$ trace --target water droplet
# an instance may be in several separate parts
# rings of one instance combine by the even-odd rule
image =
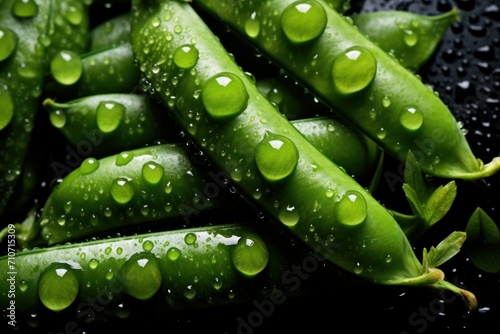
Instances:
[[[80,172],[84,175],[92,173],[98,169],[100,164],[99,161],[99,160],[92,158],[86,158],[81,164],[79,168]]]
[[[326,12],[322,5],[315,1],[297,1],[285,8],[280,18],[280,24],[283,31],[287,38],[293,43],[304,43],[315,39],[322,35],[326,27],[327,21],[327,17]]]
[[[19,283],[19,289],[21,292],[25,292],[28,288],[29,286],[27,282],[23,280]]]
[[[409,29],[405,29],[403,32],[403,37],[404,41],[407,46],[411,47],[416,45],[418,41],[418,34],[414,31]]]
[[[190,232],[185,235],[184,240],[187,245],[191,245],[195,243],[197,239],[197,238],[196,234]]]
[[[143,242],[142,247],[144,251],[151,251],[154,247],[154,243],[152,241],[148,240],[147,240]]]
[[[131,184],[131,179],[123,177],[118,177],[120,178],[115,179],[112,184],[110,190],[111,195],[116,202],[120,204],[125,204],[129,202],[133,198],[134,194],[134,190]]]
[[[363,195],[357,191],[351,190],[346,192],[340,200],[336,203],[335,208],[335,216],[339,223],[346,226],[353,226],[361,224],[365,219],[367,215],[367,206],[366,201]]]
[[[386,128],[379,128],[379,129],[376,134],[379,139],[384,139],[386,137],[387,133],[388,132],[384,129]]]
[[[358,262],[355,266],[353,270],[355,274],[359,274],[358,275],[362,273],[363,271],[364,270],[362,265]]]
[[[382,106],[386,108],[388,108],[391,104],[392,102],[390,97],[386,96],[384,96],[382,100]]]
[[[184,296],[189,300],[193,300],[196,295],[196,290],[192,285],[188,285],[184,291]]]
[[[172,247],[167,250],[167,255],[168,259],[172,261],[176,261],[180,256],[181,255],[181,251],[177,248],[176,247]]]
[[[278,215],[278,217],[281,222],[285,225],[291,227],[295,226],[298,223],[300,216],[298,212],[294,206],[284,206],[279,210]]]
[[[120,255],[123,253],[123,249],[120,247],[119,246],[116,250],[116,252],[119,256]]]
[[[275,134],[270,132],[266,132],[265,136],[256,148],[256,155],[255,157],[257,166],[263,177],[270,182],[276,182],[282,180],[293,173],[297,164],[299,157],[299,153],[297,148],[293,142],[288,138],[284,136]]]
[[[100,262],[96,259],[95,258],[91,259],[88,263],[88,264],[91,269],[96,269],[98,267],[99,263]]]
[[[139,253],[134,255],[126,261],[121,269],[122,280],[126,291],[130,295],[141,300],[146,300],[150,298],[158,291],[161,286],[162,278],[160,268],[157,259],[150,253]]]
[[[185,44],[180,46],[176,48],[173,54],[173,58],[174,64],[178,67],[182,69],[189,69],[195,66],[198,61],[199,56],[199,52],[197,48],[193,45],[189,44]]]
[[[2,107],[2,111],[0,114],[0,131],[6,127],[11,121],[13,117],[14,113],[14,105],[11,94],[7,91],[0,87],[0,104]]]
[[[269,260],[269,251],[264,241],[256,235],[252,235],[242,236],[232,251],[231,257],[235,268],[245,276],[254,276],[261,272],[267,265]]]
[[[17,36],[9,29],[4,27],[0,27],[0,62],[1,62],[9,57],[14,51],[17,45]]]
[[[117,129],[121,122],[126,110],[126,107],[120,103],[112,101],[101,101],[98,105],[96,111],[96,122],[99,129],[104,133],[108,133],[112,132]]]
[[[400,113],[399,118],[400,123],[407,129],[411,131],[413,131],[417,130],[422,126],[423,122],[423,116],[422,112],[414,107],[407,107]]]
[[[152,184],[157,184],[162,178],[164,174],[164,167],[161,165],[153,161],[150,161],[145,163],[142,168],[142,176],[147,183]]]
[[[239,77],[234,74],[227,72],[223,72],[215,75],[208,79],[204,84],[201,91],[201,96],[203,104],[209,115],[215,119],[226,119],[235,117],[241,113],[246,109],[249,97],[249,96],[244,83]]]
[[[83,69],[82,63],[80,58],[77,53],[69,50],[62,50],[55,54],[50,63],[50,68],[52,75],[56,81],[63,85],[71,85],[75,83],[80,79]]]
[[[78,295],[80,285],[74,270],[63,264],[57,264],[46,269],[40,276],[38,284],[38,294],[41,302],[49,309],[53,311],[60,311],[65,309],[71,305]]]
[[[71,24],[76,26],[82,23],[84,16],[84,10],[83,3],[79,1],[73,0],[67,0],[64,2],[64,6],[61,6],[61,10],[62,14],[67,21]]]
[[[345,50],[335,58],[331,72],[334,86],[339,93],[344,94],[352,94],[363,90],[372,82],[375,77],[377,69],[377,64],[376,60],[370,51],[364,47],[354,46]]]
[[[15,0],[12,6],[12,15],[13,15],[20,18],[30,18],[36,16],[38,13],[38,7],[37,3],[33,0]]]
[[[113,279],[114,275],[114,270],[111,268],[107,270],[105,274],[105,279],[109,281],[109,280]]]
[[[123,166],[127,164],[134,159],[134,154],[130,152],[122,152],[116,156],[116,159],[115,164],[118,166]]]
[[[67,118],[66,113],[62,110],[54,110],[49,113],[49,119],[51,123],[54,127],[59,129],[64,127],[66,124]]]
[[[260,32],[260,24],[258,20],[256,18],[256,12],[253,12],[250,16],[250,18],[246,20],[244,25],[244,29],[246,33],[249,37],[254,38],[258,36]]]

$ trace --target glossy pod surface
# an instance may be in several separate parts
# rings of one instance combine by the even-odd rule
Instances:
[[[44,100],[43,104],[48,113],[52,125],[60,131],[68,140],[72,144],[76,146],[85,141],[92,141],[92,157],[102,157],[119,153],[122,151],[134,149],[153,144],[159,140],[178,140],[178,130],[173,122],[164,111],[164,107],[146,95],[120,93],[122,94],[104,94],[92,95],[82,98],[62,103],[49,99]]]
[[[189,135],[203,151],[247,197],[251,199],[312,248],[317,249],[331,261],[348,271],[376,282],[387,283],[421,275],[421,267],[408,241],[390,213],[353,179],[316,149],[275,108],[258,90],[255,85],[220,45],[189,4],[172,1],[134,1],[132,28],[133,48],[145,76],[151,86],[147,88],[156,93]],[[170,56],[186,45],[199,56],[191,59],[191,69],[179,68]],[[274,161],[278,165],[273,168],[270,159],[274,153],[278,154]],[[291,158],[288,152],[294,152],[295,158]],[[257,166],[259,160],[265,161],[263,165]],[[355,217],[348,213],[356,211]],[[231,96],[227,100],[220,96]],[[283,150],[272,150],[284,146]]]
[[[472,179],[488,176],[500,169],[500,158],[494,159],[492,163],[485,165],[474,156],[464,135],[452,113],[435,92],[417,77],[368,39],[345,17],[333,10],[323,1],[242,1],[236,2],[228,1],[197,0],[193,2],[229,26],[243,38],[253,44],[264,54],[311,90],[318,98],[334,108],[395,157],[404,160],[409,150],[413,152],[423,171],[439,177]],[[310,28],[305,29],[311,21],[323,23]],[[254,20],[253,29],[248,31],[248,20]]]
[[[290,248],[289,237],[274,238],[281,232],[268,224],[254,223],[241,223],[199,228],[159,232],[37,249],[21,252],[16,257],[15,283],[9,281],[8,256],[0,257],[0,304],[4,310],[12,298],[8,293],[15,293],[17,325],[23,328],[29,323],[44,322],[44,316],[56,312],[63,313],[70,320],[83,324],[98,320],[124,318],[145,311],[154,314],[167,311],[186,310],[235,304],[256,300],[298,295],[302,293],[296,285],[294,266],[300,266],[301,257],[306,255],[318,263],[322,260],[298,246]],[[14,291],[8,288],[13,283]]]
[[[174,218],[189,223],[192,215],[211,208],[225,206],[229,208],[230,198],[221,190],[226,187],[223,176],[216,173],[204,175],[194,167],[182,145],[163,144],[127,151],[100,159],[88,158],[83,161],[81,166],[66,176],[52,191],[44,206],[39,218],[42,242],[49,245],[76,239],[103,231],[109,231],[136,224],[143,221],[155,221],[167,218]],[[217,196],[219,201],[212,201]]]

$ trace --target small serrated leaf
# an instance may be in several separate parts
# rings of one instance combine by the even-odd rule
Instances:
[[[429,267],[436,268],[446,262],[458,253],[466,239],[466,233],[461,231],[454,231],[447,237],[443,240],[435,247],[431,247],[427,255],[428,265]]]
[[[444,217],[451,207],[456,197],[457,193],[457,189],[455,181],[451,181],[443,186],[439,186],[432,194],[428,200],[426,204],[426,214],[425,219],[429,227],[436,223]]]

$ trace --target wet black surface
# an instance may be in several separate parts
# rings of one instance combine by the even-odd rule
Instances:
[[[275,304],[266,309],[260,308],[262,301],[257,299],[251,304],[169,314],[154,314],[154,311],[138,312],[128,320],[93,323],[81,328],[87,333],[120,332],[133,328],[154,333],[188,333],[202,331],[212,333],[290,333],[299,331],[334,333],[361,333],[379,331],[387,334],[420,333],[500,333],[500,274],[483,273],[471,263],[464,251],[442,266],[448,280],[473,292],[478,297],[479,311],[470,314],[462,301],[449,293],[441,294],[429,290],[361,284],[353,286],[337,279],[316,281],[313,277],[321,275],[321,268],[302,280],[304,287],[314,284],[314,293],[309,296],[286,300],[283,304]],[[405,10],[423,14],[440,14],[456,6],[461,10],[461,22],[453,24],[444,37],[434,55],[419,73],[423,81],[433,86],[467,132],[467,138],[475,155],[486,163],[500,154],[500,5],[497,1],[463,0],[376,1],[367,0],[352,3],[355,11],[370,11],[394,9]],[[451,232],[464,229],[468,219],[476,207],[481,206],[499,225],[500,221],[500,174],[481,182],[457,181],[458,196],[448,215],[413,245],[419,255],[422,248],[435,245]],[[382,182],[375,195],[390,206],[408,210],[402,191],[394,190]],[[38,328],[35,332],[65,332],[65,319],[54,316],[47,328]],[[400,173],[400,162],[387,158],[386,172]]]

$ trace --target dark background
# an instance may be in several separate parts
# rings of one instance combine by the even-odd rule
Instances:
[[[463,302],[450,294],[440,294],[432,290],[382,286],[358,282],[348,276],[346,281],[321,277],[310,277],[303,282],[305,288],[313,290],[308,296],[287,299],[283,304],[276,305],[265,315],[256,316],[257,308],[252,304],[164,314],[152,312],[139,312],[127,320],[96,322],[84,328],[86,333],[119,332],[134,328],[154,333],[206,332],[215,333],[281,333],[292,332],[361,333],[377,331],[388,334],[419,333],[500,333],[500,275],[486,273],[476,268],[468,258],[466,252],[461,252],[442,266],[446,279],[476,294],[479,304],[479,311],[470,314]],[[353,11],[371,11],[395,9],[431,15],[443,13],[455,6],[461,10],[461,22],[453,24],[447,32],[434,55],[419,73],[425,83],[431,84],[467,131],[467,138],[476,156],[486,162],[500,154],[499,94],[500,90],[500,9],[496,0],[454,0],[382,1],[367,0],[353,2]],[[500,174],[479,182],[457,181],[458,194],[449,214],[414,244],[418,256],[423,248],[434,246],[454,230],[463,230],[474,209],[480,205],[498,224],[500,220]],[[255,59],[252,53],[239,47],[231,48],[232,37],[223,29],[214,27],[229,51],[235,54],[236,61],[240,61],[244,69],[259,77],[279,72],[263,58]],[[383,179],[374,195],[383,203],[404,212],[409,210],[401,188],[394,191]],[[95,24],[119,12],[130,9],[126,2],[109,6],[94,3],[91,20]],[[39,327],[36,331],[58,333],[64,330],[64,319],[53,318],[48,326]],[[385,162],[385,172],[399,174],[401,163],[388,157]],[[323,270],[317,270],[310,276],[320,276]],[[241,328],[241,318],[247,324]],[[203,16],[210,23],[210,18]]]

